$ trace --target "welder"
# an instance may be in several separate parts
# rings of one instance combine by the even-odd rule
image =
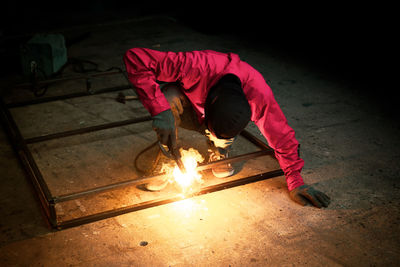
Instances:
[[[251,120],[255,123],[268,142],[269,146],[275,150],[275,155],[285,175],[290,197],[296,202],[302,205],[309,203],[317,207],[327,207],[331,199],[325,194],[304,183],[300,173],[304,165],[304,161],[299,156],[298,150],[299,144],[295,137],[295,132],[288,124],[284,115],[276,101],[270,88],[260,73],[233,53],[221,53],[209,50],[185,52],[163,52],[145,48],[132,48],[125,53],[124,60],[129,80],[135,88],[139,98],[144,106],[150,113],[153,118],[153,127],[161,143],[169,146],[172,150],[177,149],[177,126],[200,132],[208,137],[210,150],[210,161],[222,159],[228,156],[229,149],[235,138],[247,125]],[[232,164],[226,164],[213,167],[212,172],[216,177],[223,178],[235,174]],[[164,82],[164,86],[160,86],[160,82]]]

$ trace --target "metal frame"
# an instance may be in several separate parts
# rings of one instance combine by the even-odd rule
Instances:
[[[182,195],[177,195],[146,201],[132,205],[97,213],[94,214],[60,222],[57,219],[55,204],[74,199],[78,199],[89,195],[93,195],[129,186],[141,184],[160,177],[163,174],[155,176],[138,178],[94,188],[69,194],[54,196],[51,193],[45,181],[39,168],[36,163],[28,146],[30,144],[75,135],[88,133],[147,121],[151,120],[151,116],[147,116],[88,127],[41,136],[29,138],[24,138],[9,110],[10,108],[19,107],[36,104],[108,92],[121,90],[131,88],[129,85],[99,90],[95,92],[91,91],[54,97],[45,97],[23,102],[5,104],[2,98],[0,101],[0,115],[15,150],[36,191],[47,220],[53,228],[62,229],[100,220],[130,212],[174,202],[182,199]],[[269,155],[274,157],[274,151],[263,142],[249,132],[245,130],[240,134],[262,150],[232,157],[206,164],[198,165],[198,171],[209,169],[218,164],[238,162],[262,156]],[[283,175],[283,171],[278,169],[251,176],[237,179],[225,182],[222,180],[218,184],[203,187],[198,191],[188,197],[196,196],[258,181]],[[77,77],[81,79],[86,77]]]

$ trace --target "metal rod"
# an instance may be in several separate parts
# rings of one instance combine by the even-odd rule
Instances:
[[[108,71],[93,73],[94,74],[78,75],[68,76],[60,78],[50,79],[45,80],[41,81],[38,81],[34,84],[38,85],[41,85],[53,83],[58,82],[73,80],[88,79],[103,76],[109,75],[120,74],[124,72],[119,70],[117,71]],[[25,83],[18,84],[14,87],[22,87],[31,86],[32,84],[31,82],[27,82]]]
[[[147,201],[124,207],[90,215],[78,218],[65,221],[58,223],[57,228],[60,229],[64,229],[77,226],[88,223],[101,220],[112,217],[135,211],[167,204],[178,201],[183,199],[182,195],[178,194],[171,197],[161,198],[153,200]],[[194,193],[186,198],[188,198],[218,191],[263,180],[283,175],[283,171],[279,169],[252,176],[242,178],[226,182],[222,182],[214,185],[203,187],[199,191]]]
[[[26,144],[18,127],[9,111],[6,107],[2,99],[0,99],[0,103],[1,117],[5,124],[7,132],[11,140],[13,147],[17,154],[19,159],[26,171],[34,187],[38,194],[38,196],[46,215],[51,224],[54,225],[56,222],[56,218],[52,216],[54,215],[50,208],[50,203],[52,196],[50,191],[31,153]]]
[[[265,150],[271,150],[272,148],[270,147],[247,130],[243,130],[241,133],[241,135],[258,147]]]
[[[105,192],[128,186],[136,185],[141,184],[147,183],[151,181],[163,178],[166,174],[164,173],[153,176],[145,177],[136,179],[132,179],[121,182],[116,183],[98,187],[94,188],[69,194],[62,195],[54,197],[53,202],[58,203],[80,198],[86,196]],[[195,169],[198,171],[202,171],[214,167],[218,165],[237,162],[272,154],[274,150],[262,150],[232,157],[200,165]]]
[[[24,139],[26,143],[29,144],[45,141],[55,139],[62,138],[75,135],[83,134],[96,131],[108,129],[127,125],[132,124],[148,121],[152,119],[151,116],[146,116],[138,118],[125,120],[121,121],[113,122],[105,124],[93,126],[67,131],[56,133],[41,136]]]
[[[20,107],[37,104],[45,103],[54,101],[63,100],[80,97],[88,96],[93,95],[110,92],[118,91],[127,89],[131,89],[131,85],[122,85],[124,86],[119,86],[108,88],[100,89],[93,92],[89,92],[87,91],[68,94],[64,95],[47,97],[37,98],[25,101],[17,102],[6,104],[7,109],[8,108],[13,108]]]
[[[267,155],[272,155],[274,154],[274,150],[270,149],[271,150],[264,150],[253,152],[248,153],[231,157],[211,162],[203,164],[200,164],[196,169],[197,171],[201,171],[212,168],[219,165],[224,164],[231,163],[248,160],[251,159]]]

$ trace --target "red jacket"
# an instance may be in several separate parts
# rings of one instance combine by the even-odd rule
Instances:
[[[243,89],[251,108],[252,114],[251,119],[258,127],[267,140],[269,145],[275,150],[275,154],[285,175],[289,191],[304,184],[300,172],[305,163],[298,155],[298,142],[295,138],[294,130],[288,126],[286,119],[275,99],[271,90],[259,72],[245,62],[241,61],[238,55],[231,53],[226,54],[208,50],[204,51],[182,52],[162,52],[144,48],[132,48],[125,53],[124,60],[129,80],[137,89],[137,93],[144,106],[152,116],[170,108],[169,104],[156,81],[171,82],[179,81],[184,89],[184,93],[191,102],[201,124],[204,119],[204,106],[209,89],[225,74],[235,74],[241,81]]]

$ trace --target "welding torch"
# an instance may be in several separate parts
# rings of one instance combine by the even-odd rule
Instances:
[[[160,149],[165,156],[171,159],[175,160],[176,163],[178,167],[182,173],[186,173],[186,170],[184,165],[181,159],[181,155],[179,151],[179,149],[174,149],[168,146],[169,145],[163,145],[160,141],[158,142]]]

